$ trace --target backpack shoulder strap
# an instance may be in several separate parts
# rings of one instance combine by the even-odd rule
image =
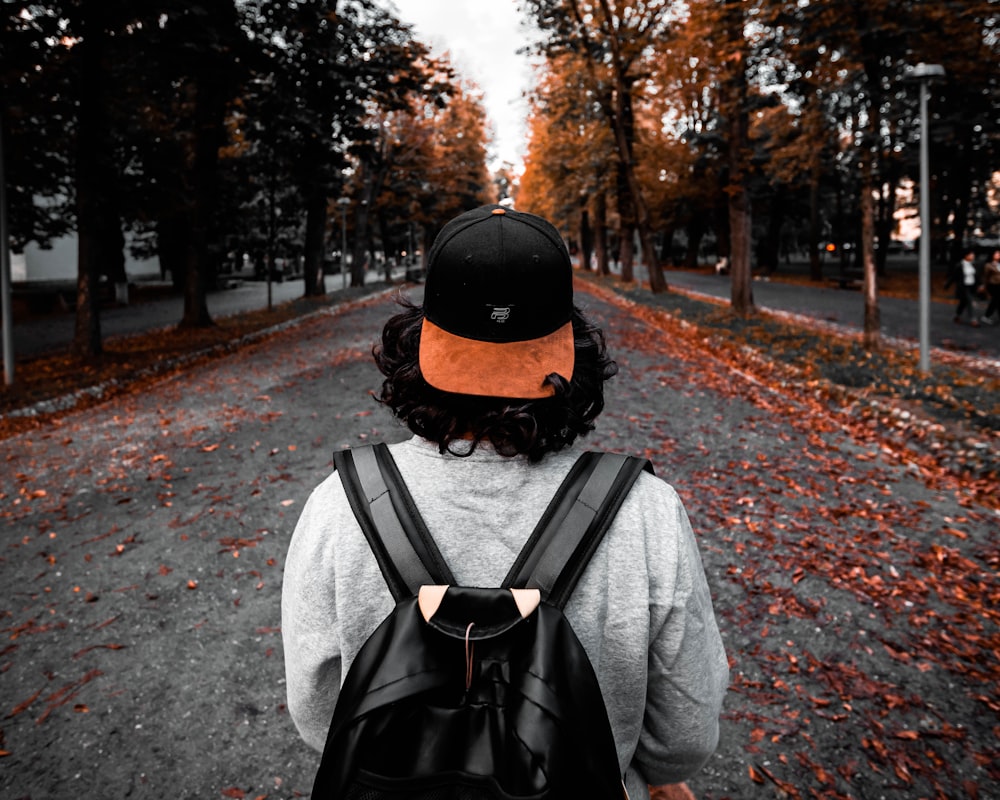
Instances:
[[[635,481],[642,471],[654,472],[651,463],[646,459],[609,453],[585,452],[571,468],[518,557],[504,582],[505,587],[538,588],[550,604],[563,608]]]
[[[422,519],[386,445],[380,443],[337,452],[333,456],[334,465],[341,478],[348,500],[371,548],[396,603],[417,593],[422,584],[455,584],[454,578]]]

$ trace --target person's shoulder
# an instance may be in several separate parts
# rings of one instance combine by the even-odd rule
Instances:
[[[651,460],[643,456],[633,455],[632,459],[637,462],[642,462],[643,467],[636,480],[635,486],[641,487],[641,491],[658,492],[664,492],[669,493],[673,492],[673,488],[668,478],[660,468],[653,464]]]
[[[675,487],[663,477],[650,472],[643,471],[637,480],[633,492],[637,502],[647,504],[674,513],[678,507],[682,507],[683,503]]]
[[[312,488],[307,499],[298,523],[297,527],[305,529],[321,528],[325,530],[335,515],[349,512],[349,506],[341,478],[336,469],[332,469],[321,481]]]
[[[311,494],[315,497],[322,498],[329,498],[333,496],[340,496],[344,495],[343,485],[340,473],[334,468],[314,487]]]
[[[628,527],[648,531],[653,530],[660,531],[677,528],[686,514],[682,500],[673,485],[662,477],[644,470],[639,475],[622,504],[619,514],[621,521]]]

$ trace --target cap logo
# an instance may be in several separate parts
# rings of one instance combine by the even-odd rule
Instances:
[[[511,307],[493,307],[491,315],[491,319],[497,322],[502,323],[508,320],[511,314]]]

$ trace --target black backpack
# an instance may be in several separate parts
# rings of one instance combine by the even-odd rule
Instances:
[[[337,702],[312,794],[313,798],[353,799],[476,800],[483,798],[603,798],[621,800],[625,794],[612,732],[594,669],[561,610],[641,470],[653,471],[647,460],[605,453],[584,453],[570,470],[499,589],[458,587],[419,514],[385,444],[336,453],[333,459],[351,504],[395,600],[395,608],[362,647],[348,673]]]

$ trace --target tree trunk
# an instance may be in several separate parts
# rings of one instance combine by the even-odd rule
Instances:
[[[631,141],[627,139],[621,124],[616,124],[616,136],[620,157],[623,161],[629,196],[631,200],[642,250],[642,258],[649,277],[651,292],[660,293],[669,289],[656,255],[655,241],[652,235],[648,208],[632,161],[631,150]],[[620,88],[616,94],[618,98],[619,113],[623,113],[624,90]],[[630,228],[628,248],[630,253],[632,249]],[[622,278],[626,280],[624,268]],[[631,98],[630,93],[627,98],[630,102]],[[628,281],[633,278],[629,274]]]
[[[864,278],[863,285],[864,301],[863,340],[866,349],[877,349],[880,345],[880,312],[878,304],[877,277],[874,248],[876,216],[875,199],[876,152],[880,152],[881,106],[881,74],[879,58],[873,55],[865,60],[865,70],[870,98],[867,107],[868,122],[860,150],[860,254]]]
[[[184,312],[179,327],[188,328],[210,327],[213,322],[207,306],[207,292],[214,276],[215,267],[209,245],[215,207],[219,149],[225,138],[224,121],[226,98],[214,76],[201,75],[196,91],[195,106],[195,136],[191,183],[194,189],[191,206],[190,233],[186,255],[186,281],[184,289]]]
[[[102,241],[101,249],[104,254],[102,269],[102,273],[111,285],[117,287],[127,283],[128,279],[125,267],[125,242],[119,209],[117,181],[114,190],[110,193],[106,193],[105,213],[102,219],[101,237]]]
[[[213,31],[214,47],[194,64],[191,74],[194,85],[193,149],[187,184],[191,189],[190,251],[184,297],[184,315],[180,323],[182,327],[207,327],[213,324],[207,305],[207,292],[214,283],[221,256],[216,215],[219,182],[218,167],[220,150],[227,140],[226,117],[227,105],[237,87],[239,67],[231,49],[241,38],[236,8],[232,3],[221,0],[204,6],[205,22]]]
[[[619,249],[621,261],[621,277],[623,282],[631,282],[635,280],[635,268],[636,259],[635,236],[636,232],[635,228],[622,226],[619,233]]]
[[[730,198],[731,260],[730,264],[731,286],[731,302],[733,312],[741,317],[748,317],[755,311],[752,290],[752,277],[750,265],[751,218],[747,194],[745,190]]]
[[[76,183],[78,258],[77,293],[75,331],[71,349],[74,354],[87,359],[94,359],[102,353],[99,304],[99,278],[106,255],[103,248],[107,238],[102,234],[105,206],[105,187],[113,183],[109,177],[114,171],[112,145],[108,128],[109,115],[103,65],[107,40],[104,18],[99,4],[82,4],[80,10],[80,26],[82,41],[78,44],[77,91],[79,102],[76,150]]]
[[[383,265],[385,282],[391,284],[392,282],[392,271],[396,261],[397,249],[389,237],[385,215],[380,209],[375,216],[375,227],[377,228],[383,256]]]
[[[745,152],[749,146],[749,124],[747,112],[747,82],[745,68],[745,42],[743,34],[743,10],[741,0],[726,0],[727,26],[730,40],[735,52],[729,63],[729,73],[724,98],[729,135],[728,150],[729,174],[728,196],[731,245],[730,271],[731,279],[731,303],[733,312],[741,317],[747,317],[754,312],[751,266],[751,213],[747,187]]]
[[[326,195],[319,186],[312,186],[310,194],[306,202],[306,224],[304,240],[304,297],[325,297],[324,258],[326,247],[326,234],[328,207]]]
[[[377,155],[376,162],[362,162],[360,166],[361,190],[358,202],[355,207],[355,240],[353,244],[353,261],[351,272],[351,286],[363,286],[367,261],[367,254],[370,247],[369,225],[371,207],[373,208],[387,177],[391,161],[388,149],[388,143],[383,143],[383,149]]]
[[[354,210],[354,238],[352,250],[351,277],[350,286],[355,287],[364,287],[368,256],[368,248],[367,244],[369,220],[369,203],[363,201],[356,204]]]
[[[635,210],[624,163],[619,159],[616,172],[616,194],[619,222],[616,251],[620,269],[620,279],[624,282],[632,282],[634,278],[634,249],[632,245],[632,233],[635,227]]]
[[[660,249],[660,259],[661,263],[672,263],[672,248],[675,231],[672,225],[663,232],[663,237]]]
[[[864,307],[863,340],[866,348],[877,349],[880,345],[880,316],[877,291],[877,279],[874,252],[874,227],[875,215],[872,180],[872,154],[867,147],[862,150],[861,174],[862,172],[860,205],[861,211],[861,249],[864,272]]]
[[[179,323],[180,328],[202,328],[211,327],[213,323],[207,304],[207,282],[193,231],[191,236],[185,241],[182,257],[182,269],[184,273],[184,284],[183,291],[184,307],[182,319]]]
[[[580,202],[579,227],[579,236],[580,268],[584,271],[590,271],[590,266],[592,250],[592,231],[590,225],[589,216],[588,201],[586,193],[581,193]]]
[[[99,261],[99,237],[87,228],[82,216],[78,216],[78,266],[75,328],[71,351],[76,355],[90,360],[102,355],[102,342],[99,312],[99,273],[96,267]],[[91,201],[82,196],[78,188],[77,195],[78,206]]]
[[[608,26],[608,33],[613,54],[614,94],[614,111],[612,121],[619,156],[625,175],[634,210],[643,258],[649,277],[651,290],[655,293],[666,291],[668,287],[657,257],[648,208],[633,162],[633,145],[634,139],[631,84],[627,80],[622,62],[620,43],[607,0],[599,0]]]
[[[819,207],[820,199],[820,170],[818,164],[812,171],[809,192],[810,199],[808,240],[810,272],[811,279],[819,282],[822,278],[822,262],[820,250],[820,224],[821,220]]]
[[[606,278],[610,273],[608,259],[607,216],[607,197],[603,191],[599,191],[594,198],[594,217],[595,237],[594,241],[596,265],[598,274]]]
[[[769,212],[765,232],[760,242],[758,250],[759,255],[757,265],[759,270],[768,275],[778,269],[780,265],[781,235],[785,214],[785,191],[779,187],[775,192],[769,204]]]
[[[684,260],[684,266],[688,269],[697,269],[698,265],[698,256],[701,242],[704,236],[705,224],[702,218],[699,216],[691,219],[687,227],[687,245]]]

